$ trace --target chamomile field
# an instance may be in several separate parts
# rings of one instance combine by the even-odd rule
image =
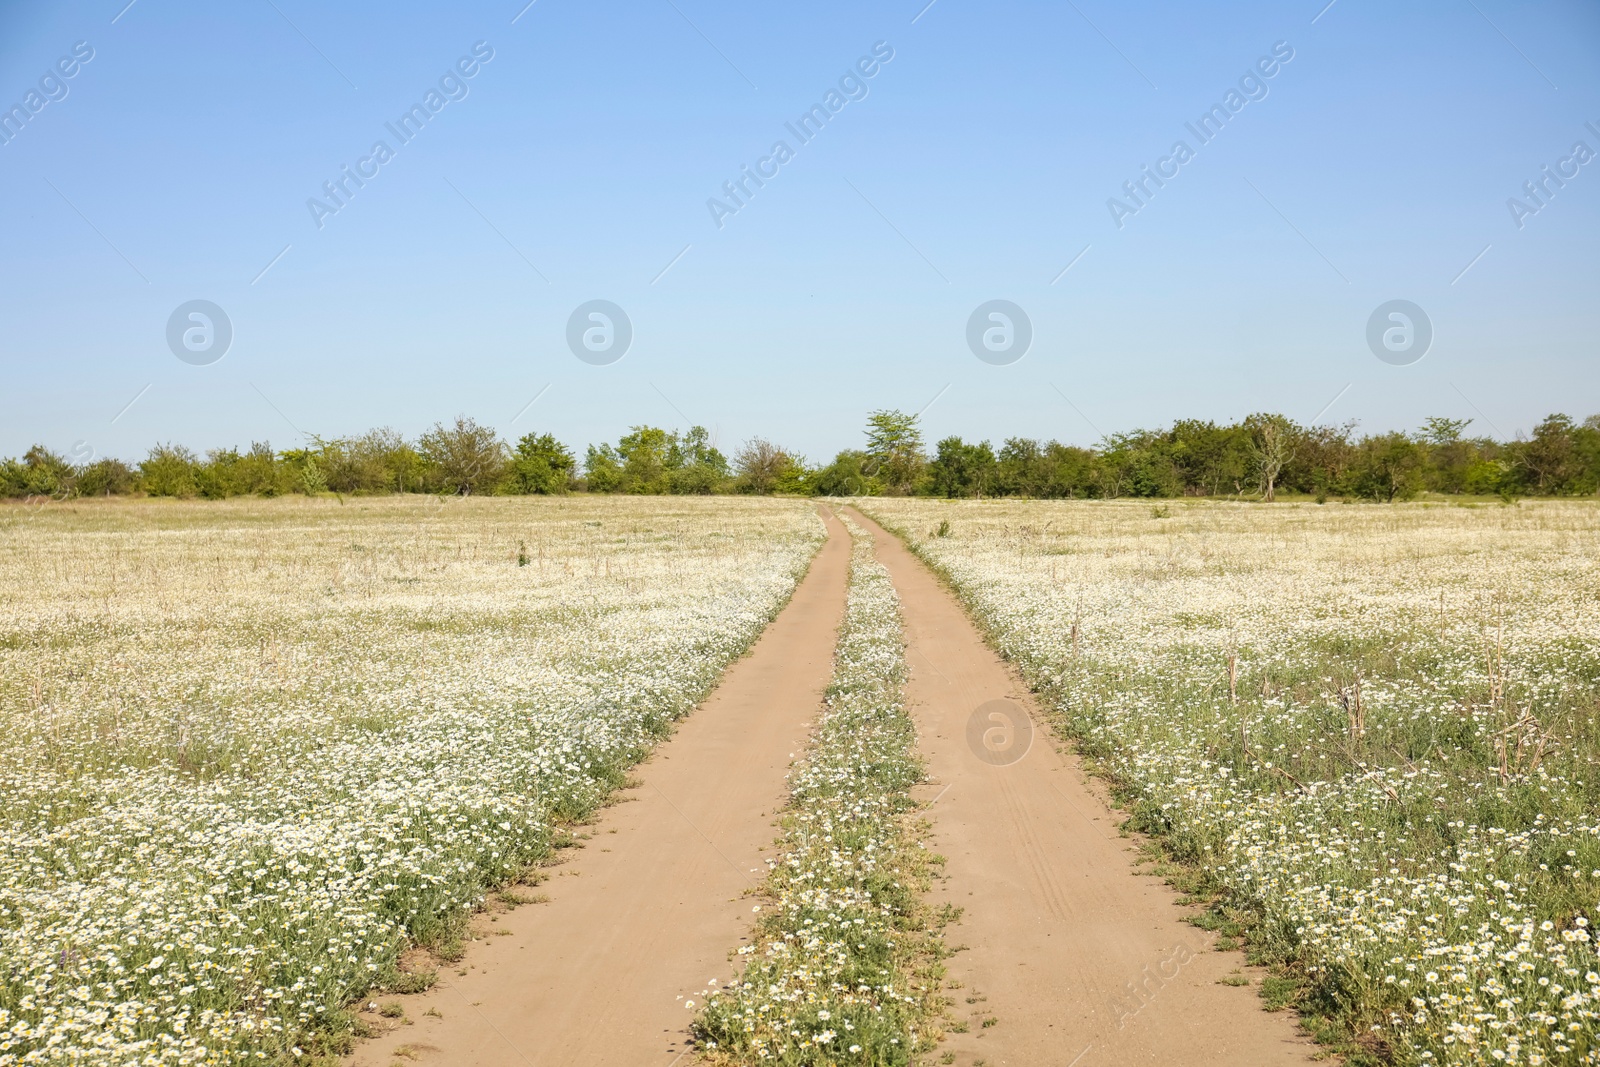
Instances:
[[[1060,1062],[1140,1046],[1139,1028],[1176,1009],[1199,967],[1135,1005],[1114,997],[1115,1035],[1094,997],[1136,982],[1117,965],[1065,969],[1082,1002],[1020,1006],[989,998],[962,965],[961,917],[991,906],[979,892],[936,905],[937,886],[961,886],[963,858],[936,855],[930,836],[971,810],[937,797],[1008,788],[1007,765],[949,771],[981,756],[959,730],[929,731],[906,679],[959,676],[960,664],[913,659],[928,624],[926,591],[905,600],[873,534],[799,499],[555,497],[550,499],[375,497],[210,501],[92,500],[8,512],[0,529],[0,1064],[333,1063],[388,1025],[447,1036],[392,1047],[394,1064],[606,1062],[607,1034],[519,1032],[529,1004],[567,1019],[548,957],[537,981],[473,943],[501,914],[501,890],[573,853],[609,852],[618,877],[556,879],[569,900],[631,892],[687,900],[717,871],[728,914],[696,935],[721,961],[637,1002],[653,1034],[669,1019],[691,1055],[711,1064],[980,1064],[1009,1048],[1060,1048]],[[1480,506],[873,500],[854,502],[932,567],[1033,691],[1046,726],[1108,783],[1127,829],[1191,907],[1164,895],[1150,916],[1190,915],[1214,948],[1261,966],[1238,978],[1219,1035],[1292,1007],[1324,1053],[1358,1064],[1600,1064],[1600,509],[1581,502]],[[605,990],[673,913],[498,929],[530,960],[546,948]],[[585,850],[652,751],[683,743],[675,795],[632,790],[685,868],[627,867],[627,832]],[[797,728],[761,750],[753,722],[701,737],[677,729],[721,682],[744,715],[786,704]],[[1070,894],[1064,912],[1010,913],[1003,920],[1071,940],[1082,921]],[[376,1001],[479,979],[486,999]],[[780,648],[761,638],[792,600],[807,613]],[[1284,1039],[1263,1062],[1305,1062],[1319,1047]],[[735,776],[761,800],[723,811]],[[963,997],[980,1019],[971,1035],[952,1007]],[[1094,874],[1115,893],[1131,866]],[[456,1046],[484,1032],[499,1051]]]
[[[902,534],[948,581],[998,646],[1042,697],[1055,726],[1113,783],[1134,827],[1156,837],[1179,880],[1213,908],[1201,920],[1277,971],[1261,988],[1269,1003],[1292,1004],[1357,1062],[1580,1064],[1600,1063],[1600,967],[1593,934],[1600,917],[1600,510],[1587,503],[1527,503],[1514,507],[973,502],[952,503],[873,499],[863,509]]]
[[[0,541],[0,1064],[286,1062],[339,1047],[351,999],[374,988],[406,987],[395,967],[404,949],[420,942],[450,955],[464,915],[493,887],[547,854],[564,826],[589,814],[640,756],[689,711],[780,610],[823,536],[810,503],[572,498],[550,501],[372,498],[204,503],[108,502],[9,513]]]

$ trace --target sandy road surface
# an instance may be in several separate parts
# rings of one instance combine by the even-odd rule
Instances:
[[[644,784],[629,794],[631,801],[603,810],[591,840],[541,886],[549,902],[524,906],[476,924],[481,931],[507,934],[474,942],[460,967],[441,967],[439,983],[426,994],[399,998],[411,1023],[358,1045],[351,1062],[359,1067],[473,1065],[500,1067],[662,1067],[694,1060],[687,1052],[688,998],[728,971],[727,955],[749,931],[750,905],[740,894],[764,877],[764,854],[775,838],[774,813],[787,797],[785,774],[821,707],[843,611],[850,551],[849,538],[837,519],[825,514],[830,536],[790,601],[747,656],[734,664],[711,696],[635,772]]]
[[[1022,758],[1008,765],[984,761],[969,742],[969,719],[986,702],[1006,699],[1035,722],[1039,720],[1026,688],[983,640],[954,598],[899,540],[850,509],[876,536],[878,553],[902,597],[910,671],[908,698],[930,774],[935,847],[948,858],[948,876],[934,897],[965,908],[962,920],[946,932],[950,944],[968,946],[948,962],[958,1014],[971,1020],[968,1033],[951,1035],[944,1047],[958,1063],[1019,1067],[1102,1067],[1158,1063],[1166,1067],[1306,1064],[1313,1046],[1300,1037],[1291,1015],[1264,1013],[1253,988],[1217,984],[1242,962],[1239,953],[1212,951],[1210,936],[1183,921],[1172,891],[1156,879],[1134,874],[1132,846],[1116,834],[1116,818],[1087,786],[1075,757],[1060,754],[1042,727]],[[995,729],[990,759],[1003,760],[1006,735],[1003,720],[987,718],[976,733]]]

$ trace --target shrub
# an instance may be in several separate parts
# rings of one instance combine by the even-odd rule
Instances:
[[[139,485],[144,492],[152,496],[192,497],[200,493],[200,466],[193,452],[182,446],[160,443],[152,448],[148,456],[139,466]]]
[[[506,464],[506,448],[492,428],[482,426],[466,416],[458,416],[451,428],[439,422],[420,439],[420,454],[432,469],[431,473],[434,486],[442,491],[463,495],[490,490],[501,480]]]
[[[509,463],[506,487],[509,492],[521,494],[554,494],[567,492],[573,486],[576,463],[573,453],[548,433],[542,435],[530,433],[519,440]]]

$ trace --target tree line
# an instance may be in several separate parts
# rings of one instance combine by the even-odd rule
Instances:
[[[1529,434],[1507,442],[1466,433],[1472,421],[1430,417],[1418,431],[1357,435],[1354,424],[1306,427],[1278,414],[1257,414],[1231,424],[1183,419],[1166,428],[1113,434],[1089,448],[1015,437],[998,447],[951,435],[926,448],[917,416],[885,409],[869,414],[863,445],[820,465],[760,437],[745,442],[729,461],[702,426],[680,431],[637,425],[614,444],[589,445],[583,458],[549,434],[529,433],[512,444],[468,417],[436,425],[413,441],[387,428],[348,438],[311,438],[305,447],[277,452],[267,443],[197,454],[181,445],[157,444],[137,465],[106,457],[75,462],[40,445],[0,463],[0,497],[64,499],[116,495],[216,498],[246,495],[411,493],[505,495],[587,492],[641,494],[926,495],[944,497],[1022,496],[1043,498],[1226,497],[1272,501],[1281,495],[1395,501],[1427,493],[1501,496],[1582,496],[1600,493],[1600,415],[1579,422],[1563,414],[1549,415]]]

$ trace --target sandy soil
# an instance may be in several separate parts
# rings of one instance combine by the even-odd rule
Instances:
[[[774,814],[787,797],[785,775],[820,709],[844,606],[849,557],[849,538],[836,518],[825,514],[830,536],[789,603],[747,656],[733,665],[715,691],[635,773],[643,784],[602,814],[589,839],[538,888],[551,899],[477,920],[479,934],[460,965],[441,967],[438,985],[424,995],[376,998],[382,1004],[400,1001],[409,1024],[363,1012],[368,1023],[393,1029],[359,1045],[350,1063],[364,1067],[409,1063],[525,1067],[689,1064],[686,999],[730,973],[728,955],[748,934],[751,906],[741,895],[764,877],[764,854],[775,840]]]
[[[933,897],[965,908],[961,921],[947,930],[949,943],[967,946],[948,962],[958,1014],[971,1023],[943,1045],[959,1064],[1095,1067],[1126,1064],[1229,1065],[1305,1064],[1314,1050],[1287,1013],[1264,1013],[1254,988],[1218,984],[1243,963],[1241,953],[1213,951],[1211,936],[1185,922],[1173,891],[1155,878],[1135,874],[1133,845],[1117,833],[1117,819],[1087,783],[1076,758],[1062,753],[1043,727],[1025,744],[1031,725],[1042,721],[1024,685],[982,638],[949,591],[894,537],[850,509],[876,536],[878,556],[889,570],[902,599],[910,669],[908,698],[930,774],[935,847],[949,859],[946,878]]]

